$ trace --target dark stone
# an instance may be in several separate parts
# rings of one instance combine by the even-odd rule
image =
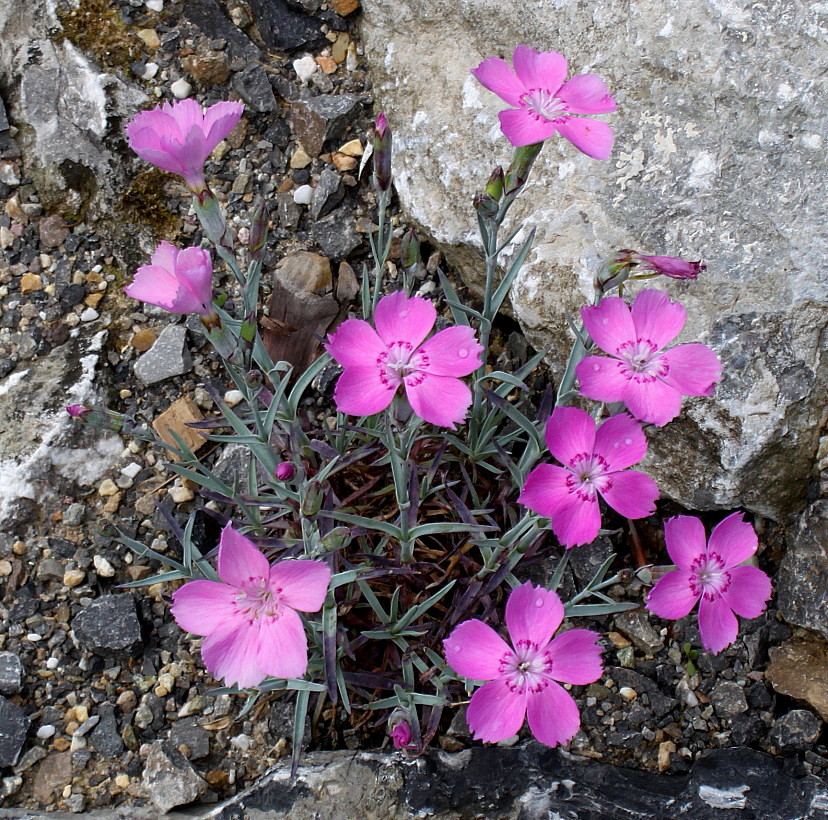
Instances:
[[[86,294],[85,286],[81,284],[69,284],[59,293],[59,299],[62,307],[66,310],[83,302]]]
[[[753,714],[747,713],[735,715],[730,721],[731,740],[735,743],[741,745],[748,745],[754,743],[766,734],[766,729],[765,725],[760,718]]]
[[[342,200],[345,194],[340,175],[336,171],[329,169],[324,169],[320,175],[317,186],[314,190],[310,211],[311,217],[316,220],[332,211]]]
[[[226,41],[228,53],[234,57],[242,57],[248,60],[254,60],[261,57],[261,53],[256,45],[225,15],[220,4],[214,0],[186,0],[182,15],[195,25],[207,36],[212,38],[219,37]]]
[[[127,658],[139,651],[142,642],[140,625],[133,597],[129,594],[106,595],[95,600],[75,617],[72,625],[76,638],[83,647],[105,657]]]
[[[189,758],[195,760],[205,757],[209,754],[209,734],[197,724],[197,718],[186,718],[175,723],[170,732],[169,739],[170,743],[177,748],[184,744],[190,749]]]
[[[19,693],[22,688],[23,667],[19,657],[12,652],[0,652],[0,693],[10,695]]]
[[[15,764],[25,741],[30,721],[21,708],[10,702],[4,697],[0,695],[0,767],[11,766]]]
[[[731,681],[722,681],[716,685],[710,693],[710,700],[716,712],[719,717],[731,717],[737,714],[747,711],[748,707],[744,689],[736,683]]]
[[[318,156],[327,142],[341,139],[347,125],[353,121],[352,113],[359,103],[359,99],[355,95],[343,94],[332,96],[318,96],[305,100],[296,101],[291,104],[291,123],[294,134],[311,157]]]
[[[6,112],[5,105],[1,97],[0,100],[0,132],[9,131],[9,123]]]
[[[657,692],[657,685],[650,678],[646,677],[631,669],[620,667],[612,667],[607,670],[608,674],[616,683],[618,687],[630,687],[640,694],[647,692]]]
[[[781,754],[786,754],[808,750],[816,743],[819,738],[823,722],[811,712],[803,709],[796,709],[777,719],[771,731],[771,739]]]
[[[361,237],[356,231],[352,214],[348,209],[343,207],[337,210],[313,225],[312,234],[315,240],[329,259],[336,261],[344,259],[361,244]]]
[[[747,699],[750,706],[756,709],[765,710],[770,708],[773,703],[773,695],[764,682],[759,681],[752,684],[747,691]]]
[[[250,109],[257,112],[269,112],[277,110],[278,105],[267,75],[263,66],[257,63],[251,63],[242,71],[234,75],[231,82],[233,88],[245,102]]]
[[[276,211],[279,223],[286,231],[295,231],[298,227],[302,214],[302,208],[294,200],[292,194],[285,192],[277,194],[276,201],[277,204]]]
[[[291,7],[286,0],[247,0],[263,39],[269,48],[279,51],[296,49],[301,47],[312,48],[323,45],[327,42],[321,31],[320,23],[302,11]]]
[[[290,129],[286,121],[281,118],[277,118],[269,125],[262,135],[264,139],[280,149],[286,149],[290,140]]]
[[[118,730],[118,724],[115,715],[115,708],[113,704],[105,702],[100,704],[98,710],[99,722],[89,735],[89,742],[99,754],[106,758],[118,758],[124,751],[124,744]]]
[[[569,559],[575,576],[581,586],[586,585],[593,577],[597,570],[615,551],[609,538],[602,536],[597,538],[591,543],[576,550],[570,550]]]

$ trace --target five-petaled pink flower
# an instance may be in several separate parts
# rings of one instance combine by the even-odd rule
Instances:
[[[130,297],[162,308],[172,313],[194,313],[206,317],[214,312],[212,301],[212,285],[213,269],[210,254],[197,246],[180,250],[170,243],[162,240],[152,255],[151,264],[138,268],[132,283],[124,289]]]
[[[611,128],[601,121],[572,116],[609,113],[618,108],[603,80],[595,74],[578,75],[564,82],[568,69],[567,59],[555,51],[537,52],[527,45],[518,45],[513,54],[514,71],[501,58],[489,58],[471,71],[482,84],[514,108],[499,113],[503,133],[514,146],[523,146],[544,141],[558,132],[586,155],[601,160],[608,160],[614,140]]]
[[[586,330],[597,346],[607,353],[610,357],[590,356],[582,360],[576,368],[582,394],[591,399],[607,402],[624,402],[631,413],[641,420],[661,427],[679,415],[683,396],[711,396],[722,373],[721,363],[716,354],[706,345],[698,343],[679,345],[665,352],[660,351],[682,331],[686,320],[685,309],[678,303],[672,302],[667,294],[656,290],[644,290],[637,295],[631,310],[621,297],[606,298],[597,306],[584,307],[581,312]]]
[[[654,511],[659,492],[657,485],[648,475],[627,468],[643,459],[647,450],[647,441],[640,424],[626,414],[613,415],[596,429],[596,423],[586,411],[571,407],[557,407],[549,419],[546,429],[546,443],[552,455],[565,466],[541,464],[529,474],[518,501],[542,516],[550,518],[553,531],[562,545],[569,547],[592,542],[596,538],[601,525],[598,495],[602,496],[609,505],[626,518],[635,519],[648,516]]]
[[[602,675],[601,648],[595,644],[600,636],[590,630],[574,629],[552,638],[564,618],[564,608],[557,594],[527,582],[512,592],[506,605],[505,618],[513,649],[491,627],[476,619],[459,624],[443,644],[449,666],[467,679],[489,681],[474,693],[467,710],[467,722],[476,739],[494,743],[513,736],[519,731],[527,714],[530,730],[540,742],[552,747],[569,742],[579,729],[580,715],[575,700],[559,683],[586,684],[596,681]]]
[[[643,270],[648,270],[667,277],[680,280],[697,279],[700,272],[706,269],[706,265],[700,261],[692,262],[679,258],[663,256],[641,255],[636,255],[635,259],[641,264]]]
[[[126,132],[131,148],[138,156],[163,170],[183,177],[190,189],[197,194],[205,189],[203,170],[205,161],[218,144],[231,132],[239,120],[244,108],[240,103],[223,101],[210,106],[205,112],[195,100],[188,99],[171,103],[165,103],[157,108],[139,113],[126,125]]]
[[[440,331],[424,342],[435,322],[437,313],[431,302],[420,297],[407,297],[403,291],[397,291],[382,298],[377,305],[374,316],[376,331],[364,320],[348,319],[328,339],[326,350],[344,369],[336,385],[334,397],[338,411],[357,416],[373,415],[388,407],[399,389],[403,388],[414,413],[426,421],[442,427],[453,428],[464,420],[472,398],[471,389],[459,379],[480,367],[480,355],[483,350],[469,326],[454,326]]]
[[[307,639],[302,621],[296,610],[314,612],[320,609],[325,599],[331,574],[327,565],[313,560],[285,560],[272,565],[251,541],[232,528],[229,522],[222,531],[218,556],[218,573],[223,582],[197,580],[186,583],[173,594],[172,614],[181,628],[193,634],[207,636],[200,651],[207,670],[216,678],[223,678],[227,684],[243,688],[257,686],[268,674],[278,678],[299,678],[306,672],[308,661]]]
[[[664,529],[667,551],[678,569],[667,573],[655,585],[648,595],[647,608],[660,617],[673,620],[686,616],[699,600],[699,629],[703,646],[712,653],[718,653],[735,641],[738,631],[738,623],[734,613],[746,618],[756,618],[763,612],[772,592],[770,578],[761,570],[752,565],[739,566],[756,553],[758,541],[754,528],[743,520],[742,513],[734,513],[723,520],[712,531],[708,543],[701,519],[690,516],[677,516],[667,521]]]

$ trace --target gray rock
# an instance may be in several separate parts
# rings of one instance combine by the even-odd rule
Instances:
[[[249,108],[256,112],[267,112],[274,111],[279,108],[267,75],[262,65],[257,63],[251,63],[242,71],[234,75],[232,79],[232,86]]]
[[[278,221],[280,226],[288,231],[295,231],[299,224],[302,214],[302,207],[295,202],[291,193],[287,192],[277,193],[276,200]]]
[[[226,41],[228,53],[233,57],[242,57],[248,60],[254,60],[261,57],[261,51],[226,15],[216,0],[187,0],[182,11],[183,16],[197,26],[207,36],[214,38],[220,38]]]
[[[356,230],[352,213],[344,206],[314,224],[311,231],[314,238],[321,248],[325,256],[334,261],[338,261],[344,259],[361,244],[361,238]]]
[[[110,759],[119,757],[124,752],[124,744],[118,730],[117,720],[115,716],[115,708],[113,704],[105,702],[98,707],[99,722],[89,735],[89,742],[94,749],[105,758]]]
[[[828,639],[828,501],[822,500],[812,504],[801,518],[797,529],[788,543],[786,553],[775,580],[779,612],[789,623],[819,631]]]
[[[336,171],[329,169],[325,169],[321,173],[316,187],[313,192],[313,197],[310,208],[311,217],[316,220],[330,212],[343,198],[345,193],[340,175]]]
[[[181,719],[175,723],[170,731],[169,742],[178,749],[183,744],[190,749],[189,759],[197,760],[207,756],[210,750],[208,733],[197,724],[197,717]]]
[[[208,788],[207,784],[196,772],[184,756],[178,751],[161,742],[156,742],[148,755],[142,777],[142,788],[149,798],[164,814],[174,807],[188,804],[199,798]]]
[[[86,506],[78,502],[74,502],[67,507],[63,514],[62,523],[66,526],[71,528],[78,527],[82,524],[86,517]]]
[[[612,543],[608,537],[600,536],[590,543],[569,552],[569,560],[575,577],[581,586],[585,585],[591,580],[598,569],[614,552]],[[611,571],[608,575],[612,575]]]
[[[290,115],[293,133],[310,156],[317,156],[327,142],[340,139],[343,135],[346,127],[353,119],[352,113],[359,103],[359,98],[349,93],[339,95],[321,95],[305,100],[296,101],[291,104]]]
[[[727,681],[722,681],[714,687],[709,696],[716,712],[719,717],[730,717],[747,711],[748,707],[744,689],[735,682]]]
[[[7,116],[5,105],[1,97],[0,99],[0,132],[4,132],[9,130],[9,122]]]
[[[0,693],[8,695],[20,693],[22,687],[23,667],[19,657],[15,653],[8,651],[0,652]]]
[[[819,41],[817,6],[778,3],[737,14],[713,3],[677,6],[668,0],[643,0],[630,7],[565,0],[541,5],[512,0],[399,0],[363,0],[362,32],[378,110],[385,110],[394,129],[396,190],[410,220],[424,229],[469,282],[479,287],[482,268],[471,202],[496,164],[507,164],[513,151],[500,131],[497,113],[507,106],[468,73],[489,55],[510,57],[516,43],[567,52],[571,75],[593,71],[606,79],[620,109],[604,118],[617,133],[611,161],[589,160],[560,137],[548,141],[505,228],[506,235],[522,221],[538,229],[535,246],[512,291],[512,308],[535,349],[547,350],[554,373],[561,374],[571,342],[565,320],[589,297],[600,262],[620,247],[706,260],[708,269],[697,282],[657,281],[687,308],[688,324],[677,341],[710,343],[723,359],[725,376],[713,398],[686,400],[684,416],[653,434],[644,467],[658,482],[662,492],[691,509],[746,508],[777,519],[801,507],[818,438],[827,380],[823,342],[827,279],[815,260],[824,258],[828,235],[825,200],[810,194],[826,181],[826,157],[819,119],[825,44]],[[439,82],[428,58],[436,43],[463,43],[441,53]],[[527,230],[520,231],[505,262],[512,259]],[[802,49],[803,36],[814,48]]]
[[[819,740],[823,722],[808,710],[796,709],[777,719],[774,723],[771,733],[771,739],[781,754],[807,751]]]
[[[11,766],[15,764],[25,741],[30,721],[21,708],[9,701],[4,697],[0,695],[0,767]]]
[[[192,361],[189,350],[186,346],[186,338],[187,330],[185,326],[172,324],[165,327],[151,348],[136,361],[134,368],[135,375],[143,384],[148,385],[188,372],[192,366]]]
[[[141,648],[142,642],[140,626],[134,600],[131,594],[105,595],[93,601],[74,618],[72,625],[77,640],[84,648],[105,657],[128,658]]]
[[[655,654],[664,646],[664,641],[650,621],[648,612],[637,610],[628,612],[624,612],[615,616],[615,624],[618,630],[628,638],[641,650],[649,654]]]
[[[248,0],[251,9],[262,37],[269,48],[279,51],[305,47],[310,48],[325,42],[319,22],[289,5],[288,0]]]

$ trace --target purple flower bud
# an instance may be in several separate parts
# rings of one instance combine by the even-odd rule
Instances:
[[[389,734],[396,749],[402,749],[406,748],[411,744],[412,738],[412,732],[409,724],[406,720],[402,720],[390,729]]]
[[[290,462],[282,462],[276,467],[275,474],[276,479],[282,481],[288,481],[292,479],[296,473],[296,469],[294,464]]]
[[[86,416],[92,412],[91,409],[83,405],[72,405],[65,408],[68,413],[74,418],[84,420]]]
[[[643,267],[661,275],[671,278],[684,280],[691,279],[696,280],[700,272],[707,268],[701,261],[692,262],[679,258],[660,256],[652,256],[638,255],[637,260]]]
[[[392,133],[385,116],[383,112],[378,117],[375,127],[373,143],[373,155],[374,169],[373,180],[375,188],[381,192],[389,190],[391,185]]]

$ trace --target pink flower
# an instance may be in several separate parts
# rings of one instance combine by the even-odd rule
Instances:
[[[514,71],[501,58],[489,58],[472,71],[480,83],[514,108],[499,113],[502,130],[513,146],[523,146],[544,141],[558,132],[579,150],[591,157],[603,160],[609,158],[614,138],[610,127],[604,122],[571,116],[610,113],[618,108],[601,77],[593,74],[578,75],[564,83],[568,68],[567,59],[557,52],[537,52],[527,45],[518,45],[513,56]]]
[[[320,609],[325,599],[331,574],[326,564],[309,560],[285,560],[272,565],[251,541],[233,529],[229,522],[222,532],[218,556],[218,573],[223,582],[197,580],[186,583],[173,594],[172,614],[181,628],[193,634],[207,636],[201,648],[202,657],[207,669],[212,675],[240,688],[256,686],[268,675],[280,678],[298,678],[305,674],[308,662],[307,641],[302,621],[296,611],[314,612]]]
[[[700,272],[706,269],[706,265],[700,262],[692,262],[679,258],[659,256],[636,255],[635,260],[642,264],[644,269],[648,269],[655,273],[676,279],[686,280],[691,279],[696,280]]]
[[[407,719],[400,717],[390,730],[389,734],[396,749],[403,749],[411,746],[413,736],[411,728]]]
[[[756,618],[763,612],[772,592],[770,578],[755,566],[739,566],[756,552],[758,541],[754,528],[743,520],[742,513],[734,513],[723,520],[714,528],[707,543],[704,527],[700,519],[690,516],[676,516],[665,523],[665,540],[668,553],[679,569],[666,573],[655,585],[648,595],[647,608],[660,617],[673,620],[686,616],[699,600],[699,628],[703,647],[716,654],[735,641],[738,631],[738,623],[734,613],[746,618]]]
[[[480,366],[480,355],[484,348],[476,340],[473,330],[465,325],[444,329],[425,341],[436,320],[436,310],[429,301],[420,297],[408,298],[403,291],[397,291],[382,298],[377,305],[374,317],[376,332],[366,321],[355,319],[346,320],[328,339],[326,350],[344,369],[336,386],[334,398],[339,411],[356,416],[374,415],[388,407],[399,389],[403,388],[414,413],[437,426],[453,428],[463,421],[472,400],[471,390],[459,378],[470,374]]]
[[[126,132],[131,148],[138,156],[163,170],[182,176],[193,192],[198,193],[206,189],[202,166],[215,147],[233,130],[245,108],[239,103],[225,101],[214,104],[204,112],[200,104],[192,99],[171,103],[165,103],[158,108],[138,113],[126,126]]]
[[[540,742],[552,747],[569,742],[579,729],[580,717],[575,701],[559,682],[581,685],[596,681],[602,675],[601,648],[595,644],[600,635],[589,630],[573,629],[552,638],[564,618],[564,608],[557,594],[527,582],[513,590],[506,605],[505,617],[513,649],[492,628],[476,619],[459,624],[443,644],[447,661],[458,674],[468,679],[489,681],[473,694],[467,712],[467,722],[476,739],[494,743],[513,736],[520,730],[527,712],[530,730]]]
[[[551,453],[564,467],[547,464],[539,465],[529,474],[518,501],[542,516],[550,518],[553,531],[562,545],[569,547],[592,542],[597,536],[601,523],[598,495],[602,496],[608,505],[627,518],[635,519],[648,516],[654,511],[659,492],[656,483],[647,475],[627,468],[643,459],[647,450],[647,442],[640,425],[627,414],[611,416],[596,430],[596,423],[587,412],[574,407],[557,407],[549,419],[546,429],[546,443]]]
[[[131,297],[162,308],[172,313],[196,313],[203,317],[213,314],[212,297],[212,283],[213,269],[209,253],[198,247],[191,247],[181,251],[167,241],[161,241],[152,256],[152,264],[138,268],[132,283],[123,290]]]
[[[89,408],[83,405],[72,405],[65,408],[71,417],[83,420],[93,411]]]
[[[680,304],[671,302],[668,294],[655,290],[644,290],[637,295],[631,310],[620,297],[605,298],[598,306],[583,307],[581,312],[585,328],[597,346],[611,357],[588,356],[576,368],[582,395],[595,400],[609,402],[624,402],[631,413],[640,420],[662,426],[679,415],[683,396],[710,396],[721,377],[722,367],[717,355],[707,346],[699,343],[680,345],[662,353],[661,349],[678,335],[686,323],[686,312]]]

